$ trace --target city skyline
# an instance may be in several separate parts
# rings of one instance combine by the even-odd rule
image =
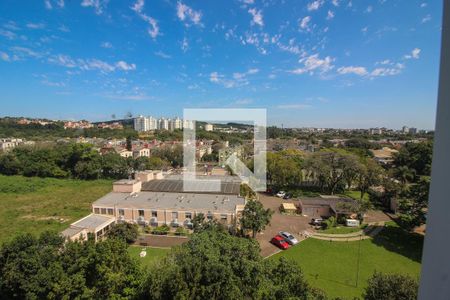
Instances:
[[[359,1],[335,0],[285,1],[281,2],[248,0],[199,4],[192,1],[126,1],[115,3],[99,0],[62,1],[45,0],[32,2],[25,8],[11,0],[0,3],[0,60],[2,79],[2,116],[16,116],[99,121],[108,120],[113,113],[119,118],[127,113],[150,115],[182,116],[182,108],[209,108],[228,107],[268,108],[268,124],[287,127],[365,128],[378,127],[400,128],[405,125],[426,129],[434,129],[439,52],[440,26],[442,10],[440,1]]]

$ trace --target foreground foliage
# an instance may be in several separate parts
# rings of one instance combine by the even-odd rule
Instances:
[[[368,282],[368,286],[365,291],[364,296],[364,300],[378,300],[382,299],[401,300],[416,300],[418,295],[418,281],[413,278],[409,276],[397,274],[384,274],[377,272],[375,272]]]
[[[72,299],[77,298],[92,299],[96,298],[103,299],[131,298],[135,296],[139,287],[142,273],[138,263],[129,256],[126,243],[120,240],[112,239],[96,243],[92,241],[84,242],[68,242],[64,244],[64,239],[55,233],[45,232],[38,238],[29,235],[23,235],[4,245],[0,252],[0,293],[4,299]]]
[[[194,234],[189,242],[176,249],[160,264],[151,269],[147,280],[143,287],[143,298],[148,299],[282,299],[290,298],[301,299],[322,299],[323,295],[318,291],[310,287],[304,278],[303,274],[296,264],[286,260],[274,261],[263,261],[259,254],[259,247],[256,241],[248,239],[234,237],[223,231],[211,229],[200,233]]]

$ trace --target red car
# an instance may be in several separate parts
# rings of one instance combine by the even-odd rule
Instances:
[[[271,243],[273,244],[281,249],[285,250],[289,248],[290,246],[285,240],[284,238],[279,235],[276,235],[276,236],[272,238]]]

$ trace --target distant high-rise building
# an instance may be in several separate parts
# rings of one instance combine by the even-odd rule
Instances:
[[[409,127],[408,133],[410,134],[414,134],[412,135],[417,134],[417,128],[412,127],[410,129]]]
[[[158,129],[163,130],[169,130],[169,120],[165,118],[160,118],[158,121]]]
[[[405,126],[402,127],[402,132],[406,134],[409,133],[409,127]]]
[[[170,119],[169,124],[169,130],[174,131],[172,130],[178,129],[182,129],[183,125],[183,123],[181,119],[177,117],[174,119]]]
[[[142,116],[140,116],[134,119],[134,129],[139,132],[149,131],[148,126],[146,119],[148,119]]]
[[[211,124],[206,124],[205,127],[205,131],[213,131],[214,129],[213,125]]]
[[[182,128],[194,129],[194,121],[188,120],[184,120],[177,117],[173,119],[169,119],[162,117],[158,119],[151,116],[145,117],[141,115],[141,116],[134,118],[134,129],[139,132],[144,132],[146,131],[159,129],[168,130],[172,131],[176,129],[184,129]]]

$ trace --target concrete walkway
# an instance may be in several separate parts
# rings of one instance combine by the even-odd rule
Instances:
[[[378,234],[384,229],[384,221],[379,222],[370,224],[363,230],[357,232],[346,234],[333,234],[313,233],[310,237],[317,239],[331,241],[346,242],[351,241],[355,241],[367,239],[375,237]]]

